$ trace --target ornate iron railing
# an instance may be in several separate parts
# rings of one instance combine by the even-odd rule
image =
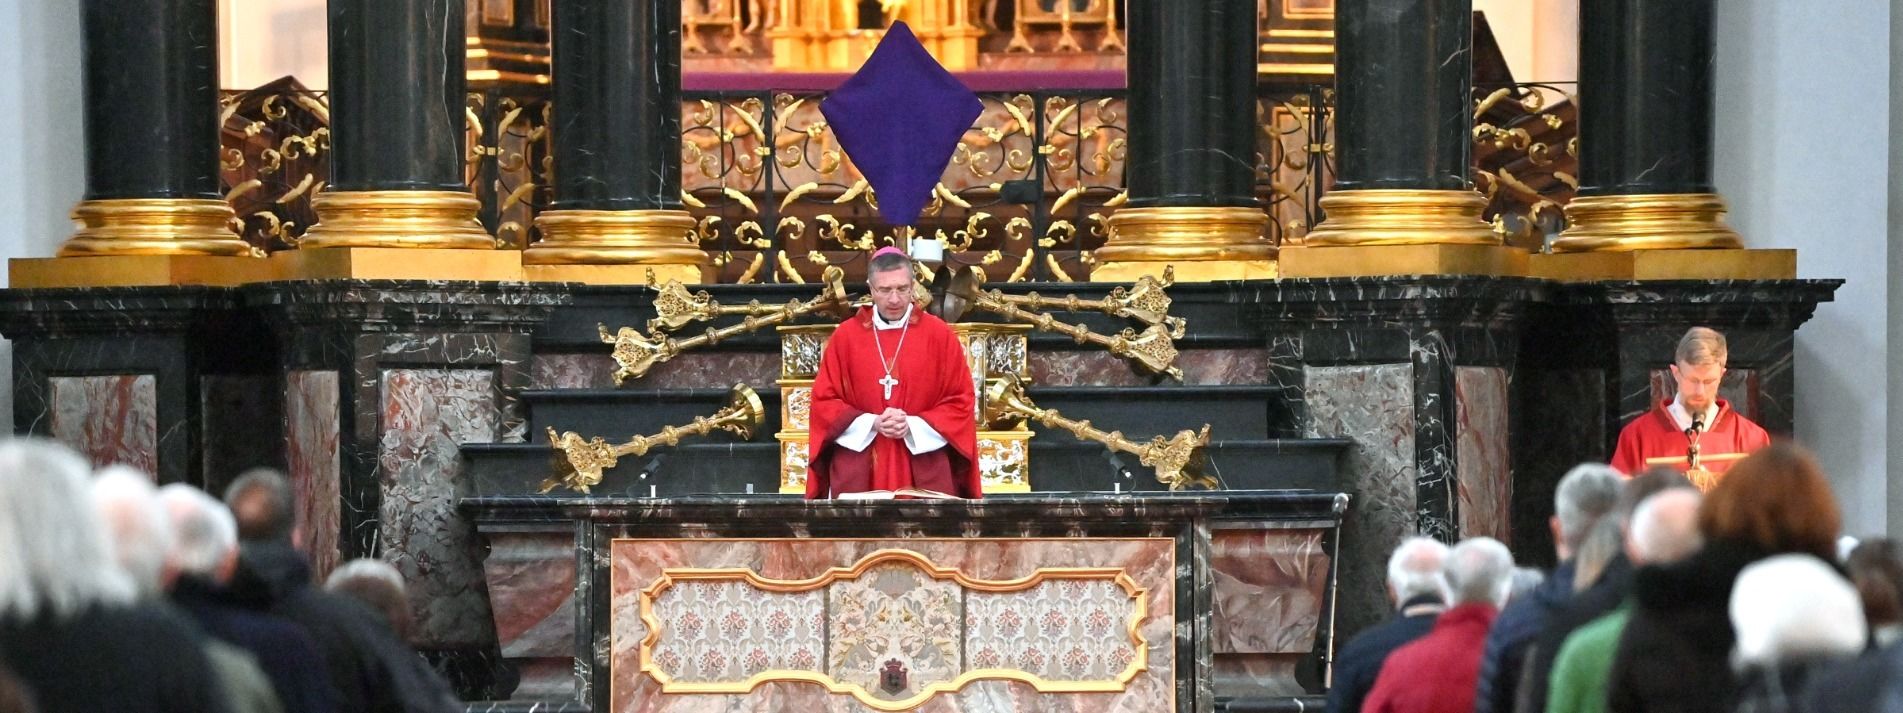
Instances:
[[[1128,136],[1124,91],[1084,90],[981,94],[985,110],[963,137],[918,228],[918,235],[945,239],[956,264],[977,264],[995,281],[1085,279],[1105,238],[1106,220],[1123,203]],[[812,282],[827,265],[848,265],[897,236],[877,219],[876,194],[864,183],[817,110],[823,92],[689,92],[684,101],[681,126],[683,203],[698,219],[701,244],[716,257],[722,282]],[[1567,87],[1551,83],[1476,88],[1475,183],[1491,200],[1488,217],[1509,243],[1535,249],[1564,225],[1560,210],[1576,187],[1577,116]],[[325,185],[329,144],[324,94],[291,87],[270,87],[226,96],[224,168],[228,189],[252,243],[267,251],[290,248],[314,220],[308,198]],[[468,183],[483,202],[482,221],[508,246],[520,248],[536,239],[532,218],[550,198],[549,103],[490,92],[469,95]],[[1318,200],[1332,181],[1332,89],[1267,90],[1258,100],[1257,194],[1271,219],[1263,237],[1277,244],[1296,244],[1321,217]]]

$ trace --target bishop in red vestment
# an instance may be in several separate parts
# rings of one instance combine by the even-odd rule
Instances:
[[[806,498],[826,498],[848,493],[915,488],[968,498],[981,498],[976,452],[975,390],[962,345],[947,324],[914,304],[911,261],[902,253],[889,247],[873,257],[868,280],[874,302],[837,327],[826,344],[813,387],[810,418],[809,463]]]
[[[1677,461],[1665,464],[1685,472],[1690,466],[1688,454],[1695,435],[1700,450],[1700,468],[1713,475],[1722,474],[1738,457],[1770,444],[1768,432],[1734,410],[1726,400],[1716,397],[1729,353],[1723,336],[1714,330],[1696,326],[1681,339],[1671,371],[1678,391],[1673,398],[1662,402],[1624,427],[1617,441],[1611,465],[1625,474],[1636,475],[1647,469],[1649,459],[1673,458]]]

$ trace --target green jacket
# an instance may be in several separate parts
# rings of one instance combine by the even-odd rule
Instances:
[[[1631,604],[1627,604],[1583,626],[1567,637],[1557,656],[1551,675],[1546,706],[1547,713],[1604,713],[1607,707],[1607,680],[1617,644],[1630,616]]]

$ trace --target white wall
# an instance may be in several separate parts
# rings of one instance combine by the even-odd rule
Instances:
[[[0,263],[11,257],[50,257],[72,230],[68,212],[83,192],[83,167],[80,80],[79,0],[0,0],[0,69],[0,121],[0,137],[4,137],[5,149],[0,151],[0,217],[4,217],[6,229],[0,229]],[[0,433],[12,433],[12,389],[8,386],[0,391]],[[0,339],[0,386],[11,384],[11,347]]]
[[[1903,141],[1891,141],[1889,147],[1888,206],[1887,317],[1887,347],[1889,355],[1887,373],[1887,443],[1899,445],[1887,449],[1887,474],[1893,477],[1903,473]],[[1892,12],[1890,17],[1889,88],[1889,135],[1893,137],[1903,131],[1903,12]],[[1903,487],[1888,488],[1886,500],[1886,530],[1894,537],[1903,532]]]
[[[1798,248],[1800,277],[1849,280],[1798,332],[1796,348],[1796,438],[1816,450],[1839,492],[1849,534],[1903,531],[1903,509],[1894,518],[1887,473],[1896,454],[1886,445],[1896,426],[1888,417],[1899,392],[1883,387],[1891,376],[1892,304],[1890,235],[1891,145],[1890,7],[1882,2],[1789,2],[1785,0],[1723,0],[1717,3],[1716,112],[1716,183],[1731,205],[1731,221],[1750,247]]]
[[[1473,9],[1484,13],[1515,81],[1571,82],[1576,80],[1577,52],[1577,16],[1578,0],[1473,0]]]

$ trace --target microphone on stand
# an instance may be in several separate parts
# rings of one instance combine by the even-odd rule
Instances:
[[[1686,436],[1690,437],[1700,433],[1705,430],[1704,417],[1704,413],[1692,414],[1690,427],[1684,432]]]

